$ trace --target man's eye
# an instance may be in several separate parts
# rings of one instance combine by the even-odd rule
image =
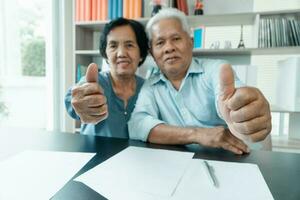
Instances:
[[[109,48],[113,49],[117,47],[118,46],[114,44],[110,44],[109,47]]]

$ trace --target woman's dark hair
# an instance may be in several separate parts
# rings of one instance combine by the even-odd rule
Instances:
[[[105,25],[104,29],[101,34],[100,39],[100,46],[99,48],[101,56],[107,59],[106,49],[107,45],[107,37],[111,30],[117,27],[128,25],[132,28],[135,34],[138,46],[139,46],[140,52],[141,60],[138,65],[138,66],[142,65],[145,60],[147,56],[149,47],[148,44],[148,38],[142,24],[134,20],[122,18],[118,18],[111,21]]]

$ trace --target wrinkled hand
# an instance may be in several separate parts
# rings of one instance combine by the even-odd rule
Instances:
[[[101,87],[98,82],[98,68],[96,64],[92,63],[88,67],[86,74],[86,83],[81,85],[77,85],[72,88],[72,98],[71,103],[75,111],[80,118],[83,123],[89,123],[96,124],[101,121],[107,118],[108,114],[108,109],[106,101],[107,101],[102,88]]]
[[[226,150],[230,151],[236,154],[250,153],[247,145],[241,140],[232,135],[230,131],[221,126],[218,127],[210,128],[201,134],[197,134],[197,135],[202,138],[199,138],[198,143],[202,145],[217,148],[222,148]]]
[[[218,100],[218,104],[220,112],[223,118],[227,124],[232,134],[238,138],[244,141],[251,142],[255,142],[263,140],[271,131],[271,116],[269,104],[261,92],[257,88],[249,87],[235,88],[233,70],[229,64],[225,64],[221,67],[220,74],[220,95]]]

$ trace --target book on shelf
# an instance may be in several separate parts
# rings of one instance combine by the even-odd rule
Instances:
[[[142,0],[135,0],[134,3],[135,4],[134,7],[134,14],[133,18],[136,19],[141,18],[142,16],[142,7],[143,9],[142,4],[143,4]]]
[[[110,2],[110,0],[77,0],[75,2],[75,19],[77,22],[82,21],[92,21],[103,20],[107,20],[108,1]]]
[[[121,0],[109,0],[108,7],[108,19],[111,20],[116,18],[124,16],[123,15],[123,1]]]
[[[123,17],[125,18],[129,18],[130,16],[130,12],[129,8],[130,0],[123,0]]]
[[[143,1],[141,0],[128,0],[126,1],[127,0],[123,1],[124,7],[126,7],[127,12],[128,13],[122,16],[125,18],[134,19],[138,19],[142,17]],[[149,10],[149,7],[148,8]]]
[[[261,18],[259,22],[259,26],[258,47],[261,48],[280,47],[291,46],[300,46],[300,20],[299,20],[295,18],[282,16],[278,16],[274,15],[276,16],[270,16]]]
[[[113,17],[113,13],[114,15],[113,10],[114,4],[114,0],[109,0],[108,3],[108,19],[112,19]]]
[[[81,79],[84,75],[85,76],[87,70],[87,66],[85,65],[77,64],[76,75],[76,83],[78,83]]]
[[[187,15],[189,15],[188,9],[189,11],[188,7],[187,0],[176,0],[176,8],[181,11],[185,13]]]
[[[91,21],[92,18],[91,13],[92,5],[92,1],[90,0],[84,0],[84,21]]]
[[[143,0],[75,0],[75,19],[77,22],[82,21],[100,21],[111,20],[116,18],[121,17],[132,19],[137,19],[141,18],[143,13],[143,9],[149,9],[149,6],[144,4]]]
[[[97,20],[103,21],[107,20],[108,14],[108,1],[110,0],[97,0],[97,8],[98,6],[97,14],[98,18],[97,16]]]
[[[91,7],[91,19],[92,21],[96,21],[97,19],[97,0],[92,0]]]
[[[194,48],[203,48],[205,47],[204,43],[205,39],[205,27],[203,26],[199,26],[197,27],[196,27],[192,29],[193,35]]]

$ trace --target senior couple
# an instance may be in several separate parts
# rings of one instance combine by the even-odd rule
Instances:
[[[249,153],[251,144],[264,140],[269,134],[271,130],[271,117],[269,104],[261,92],[256,88],[244,86],[235,75],[230,65],[226,61],[194,58],[192,54],[193,46],[193,40],[190,36],[190,29],[185,15],[176,9],[169,8],[163,9],[149,20],[146,29],[147,35],[142,25],[134,20],[119,18],[106,24],[100,39],[100,52],[102,56],[110,66],[110,72],[98,72],[98,66],[93,63],[89,65],[86,75],[78,84],[68,91],[65,99],[66,109],[72,117],[82,121],[81,133],[103,136],[136,139],[151,143],[164,144],[179,144],[183,145],[196,144],[205,147],[223,148],[236,154]],[[151,75],[149,79],[145,80],[135,74],[136,70],[145,60],[149,50],[159,68],[157,72]]]

